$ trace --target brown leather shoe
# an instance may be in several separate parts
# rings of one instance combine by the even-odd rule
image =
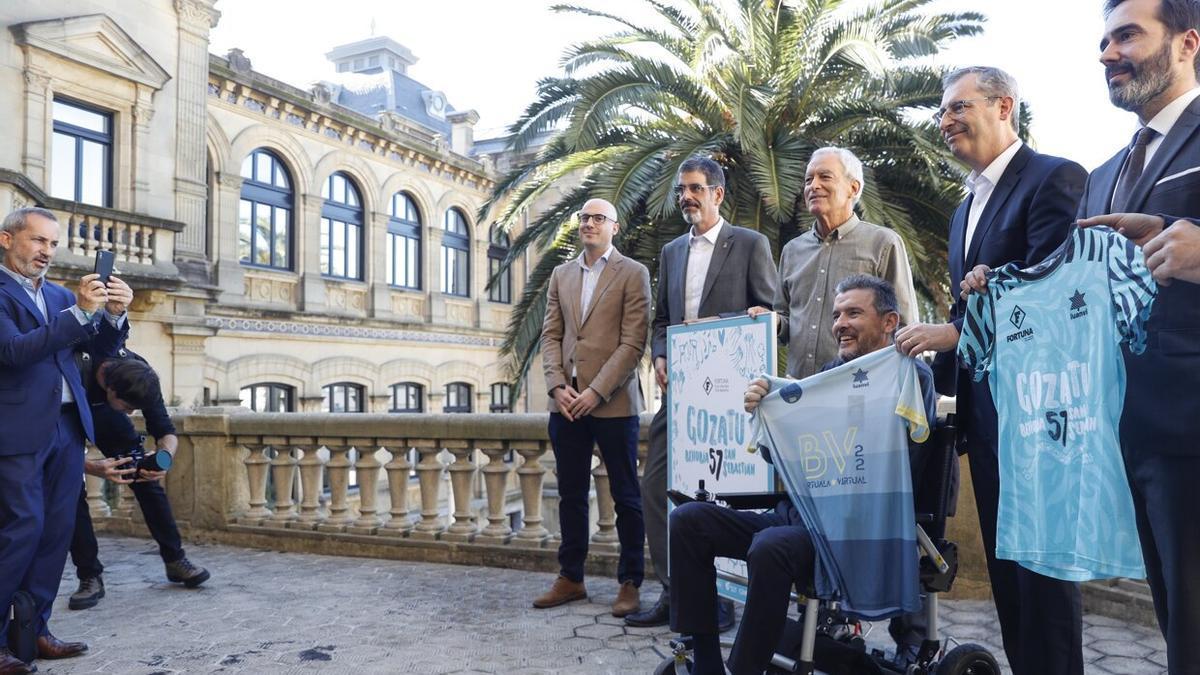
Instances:
[[[538,608],[548,608],[558,606],[572,601],[588,598],[584,583],[572,581],[560,575],[554,582],[550,590],[533,601],[533,607]]]
[[[612,607],[612,615],[615,617],[624,617],[627,615],[638,611],[640,607],[640,597],[639,588],[631,581],[626,581],[621,584],[617,598]]]
[[[48,633],[37,638],[38,657],[44,659],[61,659],[70,658],[81,655],[88,650],[87,644],[82,642],[64,642]]]
[[[36,665],[25,663],[11,654],[7,649],[0,647],[0,675],[26,675],[37,671]]]

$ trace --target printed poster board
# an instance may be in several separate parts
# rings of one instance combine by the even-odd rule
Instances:
[[[747,452],[750,435],[750,415],[744,412],[744,394],[749,382],[762,374],[776,372],[776,315],[770,312],[755,319],[745,316],[701,321],[668,327],[667,335],[668,387],[668,487],[692,496],[703,479],[707,492],[769,492],[775,489],[774,468],[757,453]],[[744,578],[748,575],[743,561],[720,558],[716,561],[718,594],[744,603],[746,594],[745,586],[720,577],[723,571]]]

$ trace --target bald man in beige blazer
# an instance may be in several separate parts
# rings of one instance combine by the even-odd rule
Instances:
[[[606,200],[592,199],[578,212],[581,255],[558,266],[551,275],[541,345],[544,372],[550,399],[549,434],[557,464],[561,539],[558,555],[561,570],[551,589],[532,603],[541,609],[588,597],[583,580],[588,543],[588,497],[593,446],[598,446],[606,466],[615,505],[620,552],[617,574],[620,588],[611,613],[620,617],[639,610],[639,590],[644,574],[644,528],[637,468],[638,413],[645,408],[637,371],[648,337],[650,294],[649,273],[645,266],[615,250],[611,242],[619,227],[615,208]]]

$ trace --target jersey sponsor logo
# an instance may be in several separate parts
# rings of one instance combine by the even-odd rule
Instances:
[[[1015,305],[1013,311],[1009,318],[1009,319],[1013,326],[1019,330],[1021,329],[1026,315],[1025,311],[1018,305]]]
[[[841,485],[866,484],[867,480],[865,476],[866,464],[863,445],[855,443],[858,427],[852,426],[847,429],[843,438],[839,441],[831,430],[822,431],[819,439],[816,434],[801,434],[798,440],[803,468],[810,489]]]
[[[1006,336],[1007,342],[1011,343],[1018,340],[1029,341],[1033,339],[1034,331],[1033,327],[1025,328],[1023,326],[1027,314],[1019,305],[1015,305],[1013,310],[1009,318],[1010,323],[1019,330]]]
[[[868,378],[869,371],[866,371],[861,368],[852,373],[853,381],[852,388],[861,388],[870,386]]]

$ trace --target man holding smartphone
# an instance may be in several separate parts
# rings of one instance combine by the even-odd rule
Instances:
[[[0,435],[0,634],[7,626],[8,610],[17,591],[27,591],[35,604],[36,657],[46,659],[70,658],[87,651],[86,643],[61,641],[48,631],[48,621],[61,578],[75,513],[85,438],[94,438],[93,418],[73,355],[82,348],[102,356],[114,355],[123,343],[127,327],[124,315],[133,293],[119,278],[101,282],[94,273],[82,277],[75,292],[44,279],[59,245],[60,227],[53,212],[39,208],[23,208],[9,214],[0,226],[0,423],[6,432]],[[0,675],[31,673],[34,668],[0,647]]]
[[[159,377],[150,365],[132,352],[121,350],[116,357],[95,362],[94,373],[83,372],[96,430],[96,446],[106,456],[104,460],[86,462],[85,472],[123,484],[130,484],[151,534],[157,543],[169,580],[193,589],[211,577],[208,571],[191,563],[187,558],[181,544],[181,538],[165,492],[160,483],[166,472],[136,468],[131,451],[141,451],[143,439],[128,416],[135,410],[142,410],[147,430],[155,439],[156,453],[168,453],[172,458],[178,447],[178,439],[163,400]],[[94,607],[105,594],[102,572],[104,568],[98,557],[98,545],[87,505],[85,488],[80,494],[70,552],[79,580],[79,588],[70,596],[68,607],[74,610]],[[169,466],[170,462],[163,461],[158,466]]]

